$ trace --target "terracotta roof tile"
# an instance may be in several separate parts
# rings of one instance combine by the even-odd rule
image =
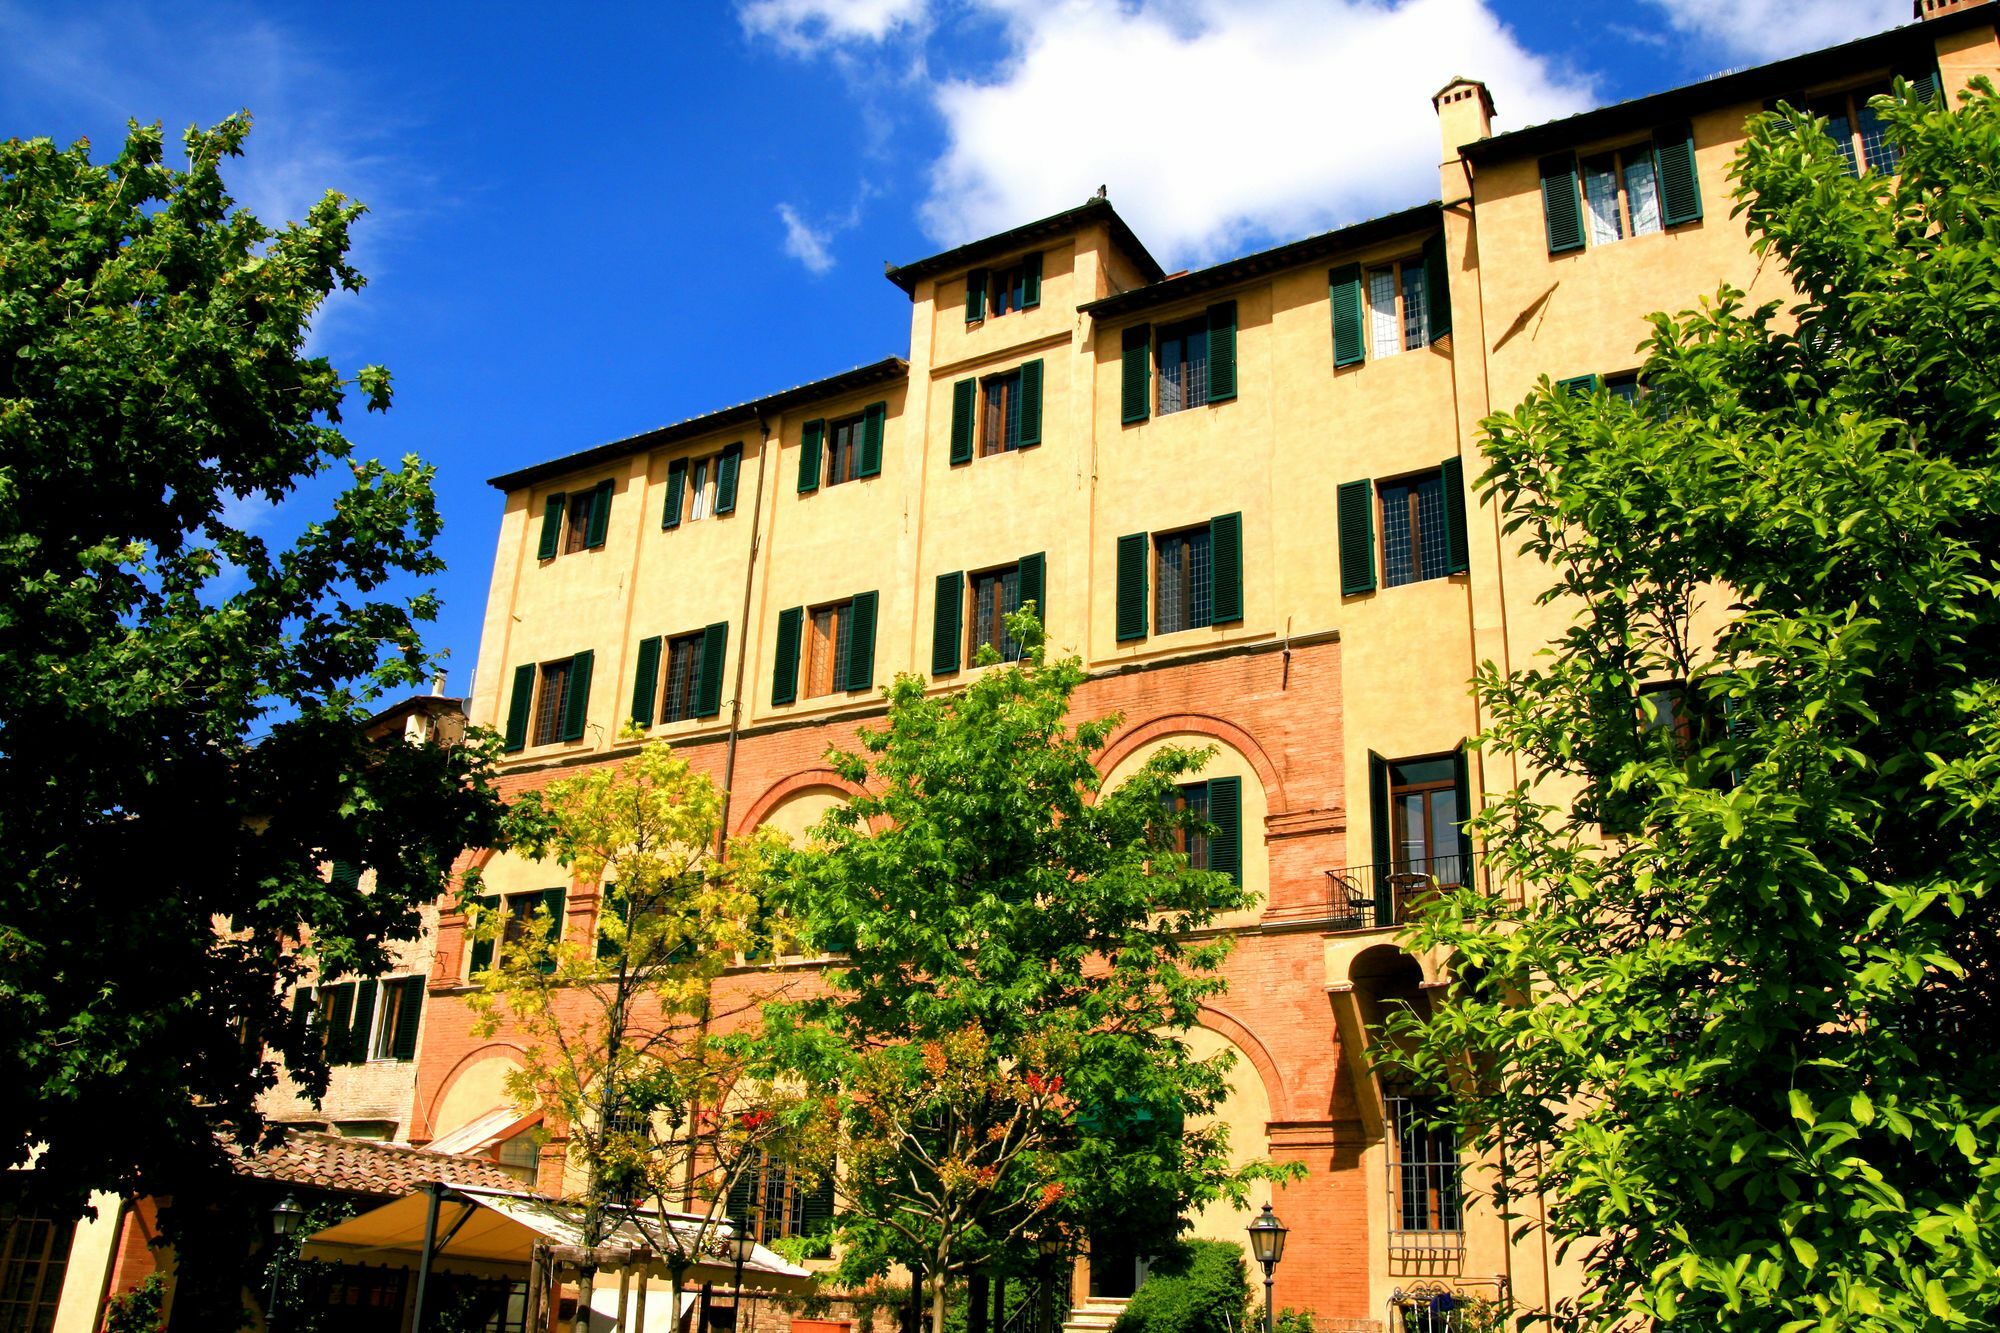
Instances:
[[[399,1198],[433,1181],[503,1190],[520,1190],[520,1182],[489,1160],[313,1131],[288,1130],[277,1144],[253,1155],[232,1148],[242,1173],[255,1178],[381,1198]]]

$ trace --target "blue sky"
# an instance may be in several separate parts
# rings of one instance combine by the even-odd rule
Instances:
[[[313,343],[345,370],[380,361],[396,375],[396,408],[385,416],[351,417],[349,433],[364,455],[421,454],[439,468],[445,610],[430,642],[450,651],[453,693],[469,684],[502,502],[486,477],[908,349],[908,301],[880,276],[883,261],[903,262],[1081,201],[1100,186],[1168,268],[1195,265],[1435,197],[1437,138],[1428,95],[1457,72],[1487,80],[1506,129],[1908,22],[1906,0],[1632,0],[1596,5],[1467,0],[688,0],[642,6],[466,4],[24,4],[0,0],[0,134],[116,146],[127,117],[163,121],[170,132],[247,107],[258,127],[228,177],[239,200],[269,223],[296,216],[327,187],[368,203],[355,254],[371,286],[327,307]],[[310,493],[257,520],[278,533],[322,501]]]

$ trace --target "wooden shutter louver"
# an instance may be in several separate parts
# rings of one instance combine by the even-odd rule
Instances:
[[[727,622],[717,622],[704,627],[695,712],[696,717],[709,718],[718,716],[720,712],[728,629]]]
[[[554,559],[558,552],[567,497],[564,493],[556,493],[549,496],[546,501],[538,548],[538,560],[545,561]]]
[[[688,468],[687,460],[681,459],[671,462],[668,469],[665,501],[663,507],[661,525],[662,530],[673,530],[681,524]]]
[[[857,594],[853,599],[850,611],[852,629],[848,654],[845,688],[850,692],[872,689],[874,678],[874,652],[876,631],[878,596],[876,591]]]
[[[1470,836],[1466,831],[1466,824],[1472,813],[1470,797],[1469,756],[1467,745],[1461,744],[1452,754],[1454,787],[1456,803],[1459,865],[1457,882],[1467,885],[1473,884],[1472,848]]]
[[[886,402],[870,403],[864,410],[860,450],[856,475],[860,477],[877,477],[881,471],[886,417]]]
[[[1542,159],[1539,166],[1548,253],[1555,254],[1579,250],[1584,247],[1584,231],[1575,157],[1573,153],[1564,153]]]
[[[508,718],[505,735],[504,749],[510,753],[525,749],[531,715],[537,672],[536,664],[524,664],[516,668],[510,695]]]
[[[966,323],[971,323],[985,318],[988,280],[988,271],[982,268],[972,270],[967,277],[965,312]]]
[[[1330,272],[1329,283],[1335,368],[1339,368],[1364,363],[1366,356],[1364,313],[1362,297],[1362,275],[1358,265],[1348,265]]]
[[[1387,762],[1372,751],[1369,755],[1369,782],[1373,871],[1370,889],[1374,901],[1375,923],[1378,927],[1393,927],[1395,911],[1394,896],[1389,882],[1392,856],[1390,836]]]
[[[1582,397],[1587,397],[1594,393],[1599,383],[1599,377],[1594,373],[1566,378],[1556,381],[1555,388],[1561,393]]]
[[[1210,306],[1207,313],[1208,331],[1208,402],[1233,400],[1237,395],[1237,303],[1232,300]]]
[[[1445,546],[1446,572],[1450,574],[1469,573],[1468,529],[1463,466],[1460,458],[1455,455],[1443,460],[1440,466],[1441,484],[1445,514]]]
[[[369,1043],[379,987],[377,981],[372,979],[359,982],[355,989],[355,1000],[345,1047],[346,1063],[364,1063],[370,1055]]]
[[[1445,237],[1442,231],[1425,241],[1422,252],[1422,265],[1425,277],[1425,294],[1430,343],[1434,345],[1451,333],[1451,310]]]
[[[954,383],[953,390],[949,462],[953,465],[969,463],[973,458],[978,389],[977,378],[967,378]]]
[[[324,1057],[329,1066],[349,1063],[347,1051],[351,1031],[355,988],[353,982],[321,986],[319,994],[319,1019],[324,1037]]]
[[[640,640],[636,657],[636,676],[631,705],[631,718],[641,729],[653,725],[658,687],[658,669],[662,646],[662,637],[655,636]]]
[[[962,571],[937,576],[935,584],[932,675],[953,674],[960,669],[964,598],[964,577]]]
[[[613,493],[613,481],[607,480],[592,490],[585,545],[587,549],[598,549],[604,546],[608,532],[608,523]]]
[[[1043,360],[1037,359],[1021,364],[1019,387],[1020,401],[1018,447],[1026,448],[1041,444],[1043,408]]]
[[[554,888],[538,893],[536,908],[547,913],[546,939],[553,943],[559,943],[564,936],[566,889]],[[553,955],[544,959],[538,966],[538,970],[546,974],[552,974],[557,968],[557,959]]]
[[[736,503],[743,447],[740,442],[724,448],[718,460],[714,513],[719,516],[733,513]]]
[[[1337,523],[1342,595],[1349,596],[1371,593],[1376,587],[1372,481],[1364,479],[1340,484],[1337,493]]]
[[[1149,325],[1140,325],[1124,330],[1122,337],[1121,366],[1121,399],[1122,421],[1125,425],[1145,422],[1150,416],[1150,374],[1151,334]]]
[[[797,488],[798,493],[804,494],[816,491],[819,485],[822,456],[824,452],[824,435],[826,424],[824,419],[815,419],[805,423],[802,429],[802,437]]]
[[[484,917],[501,911],[501,899],[490,898],[468,918],[466,928],[467,934],[472,940],[468,954],[465,980],[473,981],[478,973],[491,969],[495,947],[495,939],[490,936],[478,937],[487,925]]]
[[[565,688],[561,737],[566,743],[582,740],[586,730],[594,650],[584,650],[573,656]]]
[[[339,859],[334,859],[331,864],[329,879],[330,884],[335,890],[352,891],[359,889],[362,869],[354,863]]]
[[[772,702],[774,706],[791,704],[796,701],[803,620],[803,607],[782,609],[777,624],[777,639],[774,650]]]
[[[420,1028],[422,1008],[425,994],[425,978],[419,975],[404,978],[390,984],[400,987],[401,994],[397,1012],[391,1055],[398,1061],[414,1060]]]
[[[1657,131],[1654,140],[1654,151],[1663,225],[1672,226],[1698,221],[1702,218],[1702,205],[1697,173],[1691,125],[1683,124]]]
[[[1144,639],[1147,635],[1148,611],[1147,607],[1149,542],[1148,533],[1121,535],[1117,544],[1116,597],[1116,639],[1120,642]]]
[[[1024,271],[1022,309],[1038,307],[1040,303],[1043,257],[1041,253],[1037,252],[1024,257],[1022,264]]]
[[[1220,624],[1243,620],[1242,515],[1238,512],[1213,518],[1210,525],[1210,557],[1211,623]]]
[[[1208,864],[1211,871],[1227,875],[1236,886],[1242,885],[1242,816],[1241,779],[1237,777],[1214,778],[1208,781],[1208,822],[1215,827],[1208,846]]]
[[[1048,618],[1045,597],[1045,553],[1036,553],[1022,557],[1018,567],[1019,597],[1021,605],[1025,606],[1032,601],[1038,618],[1046,629]]]

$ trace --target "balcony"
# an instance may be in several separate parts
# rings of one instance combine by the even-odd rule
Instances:
[[[1490,893],[1498,891],[1508,902],[1519,903],[1518,889],[1497,887],[1491,870],[1476,853],[1419,858],[1397,863],[1353,866],[1327,872],[1329,933],[1339,933],[1394,928],[1408,922],[1418,905],[1444,890],[1474,883]]]

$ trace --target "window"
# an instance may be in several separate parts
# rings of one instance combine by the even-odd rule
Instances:
[[[594,653],[585,650],[569,658],[517,666],[510,699],[505,744],[507,752],[519,751],[527,746],[578,741],[584,738]]]
[[[833,1190],[831,1176],[821,1178],[817,1184],[807,1184],[796,1170],[764,1149],[757,1149],[754,1157],[745,1163],[729,1191],[727,1213],[734,1220],[740,1221],[759,1243],[767,1244],[786,1237],[801,1236],[823,1228],[832,1218]]]
[[[1020,609],[1021,601],[1020,569],[1018,565],[1009,568],[970,575],[971,612],[968,618],[970,631],[967,653],[967,661],[975,661],[981,646],[991,646],[1005,662],[1017,660],[1022,656],[1020,647],[1006,631],[1004,617]]]
[[[1390,826],[1393,874],[1425,877],[1444,887],[1464,882],[1460,828],[1467,812],[1461,810],[1456,758],[1447,756],[1439,758],[1394,762],[1389,765]]]
[[[830,486],[852,480],[858,476],[859,446],[863,419],[857,415],[828,422],[826,434],[826,448],[827,452],[825,484]]]
[[[1637,371],[1631,371],[1617,374],[1608,375],[1603,378],[1603,387],[1609,395],[1629,403],[1636,403],[1645,391]]]
[[[569,554],[602,547],[605,543],[613,488],[612,480],[606,480],[589,490],[570,493],[558,492],[546,497],[537,558],[542,561],[552,560],[559,554]]]
[[[1161,326],[1156,340],[1151,326],[1139,325],[1126,329],[1122,336],[1122,419],[1127,425],[1145,421],[1154,409],[1151,377],[1156,354],[1159,379],[1156,411],[1165,415],[1208,404],[1234,399],[1237,395],[1237,304],[1232,300],[1210,306],[1204,315]]]
[[[1678,761],[1693,753],[1700,741],[1700,732],[1684,684],[1679,681],[1649,683],[1641,686],[1638,697],[1638,715],[1643,734],[1648,743]]]
[[[382,980],[377,1002],[373,1036],[369,1050],[369,1059],[403,1061],[414,1060],[425,982],[422,975]]]
[[[1043,362],[1038,359],[997,374],[963,379],[954,385],[950,442],[950,464],[970,463],[975,455],[986,457],[1037,446],[1041,441]]]
[[[652,726],[656,720],[668,723],[716,716],[721,712],[722,675],[727,646],[728,623],[722,621],[697,632],[670,637],[657,635],[639,641],[631,713],[633,723],[643,728]]]
[[[669,464],[666,497],[662,517],[662,530],[676,529],[683,521],[692,522],[733,512],[742,452],[741,443],[731,445],[717,454],[695,459],[676,459]]]
[[[871,689],[874,682],[874,647],[878,594],[872,591],[812,608],[796,607],[780,611],[774,660],[772,704],[792,704],[799,696],[800,670],[803,665],[806,697]]]
[[[1842,154],[1850,174],[1872,171],[1885,174],[1894,172],[1899,162],[1899,150],[1886,140],[1886,125],[1869,102],[1873,97],[1889,95],[1892,86],[1884,82],[1848,92],[1816,99],[1807,105],[1812,114],[1825,119],[1824,131]]]
[[[53,1328],[74,1233],[74,1223],[30,1215],[11,1199],[0,1199],[0,1329],[12,1333],[44,1333]]]
[[[491,924],[475,919],[467,924],[474,939],[468,955],[467,979],[496,965],[508,952],[530,938],[530,933],[541,928],[536,913],[545,911],[552,938],[559,940],[562,934],[566,895],[565,889],[524,892],[488,899],[477,914],[496,913],[500,916],[499,939],[495,939]],[[553,971],[553,961],[544,962],[544,971]]]
[[[1207,527],[1155,536],[1155,632],[1165,634],[1212,624],[1212,577],[1210,565],[1211,535]]]
[[[1165,815],[1177,821],[1168,831],[1167,846],[1187,856],[1189,868],[1228,875],[1234,884],[1242,886],[1242,779],[1234,776],[1181,784],[1163,797],[1162,805]],[[1207,830],[1189,829],[1181,821],[1183,817],[1209,826]]]
[[[711,482],[712,460],[702,459],[692,463],[689,475],[689,521],[698,521],[708,516],[712,506]]]
[[[1186,815],[1195,820],[1206,822],[1209,818],[1209,784],[1205,782],[1181,784],[1163,799],[1168,815]],[[1171,844],[1174,850],[1187,856],[1190,869],[1209,870],[1209,839],[1205,833],[1178,826],[1171,830]]]
[[[1413,259],[1370,269],[1366,272],[1371,355],[1378,358],[1424,347],[1431,341],[1425,267],[1421,261]]]
[[[869,404],[859,415],[831,419],[807,420],[802,429],[797,491],[802,495],[816,491],[823,484],[830,485],[880,475],[886,420],[886,402]]]
[[[817,697],[844,687],[852,641],[854,621],[852,600],[812,609],[811,616],[806,696]]]
[[[1650,145],[1638,145],[1584,159],[1581,164],[1583,199],[1589,227],[1589,243],[1594,246],[1662,230],[1662,224],[1654,158]]]
[[[993,269],[972,269],[967,276],[966,307],[965,317],[968,324],[984,319],[1039,306],[1042,266],[1041,253],[1033,253],[1010,261],[1006,266]]]
[[[666,678],[660,711],[660,721],[673,722],[697,716],[697,694],[700,681],[705,634],[695,633],[675,637],[667,641]]]
[[[1389,587],[1442,577],[1450,572],[1445,528],[1444,493],[1441,471],[1378,485],[1382,515],[1384,584]]]
[[[499,1144],[495,1159],[501,1170],[518,1181],[532,1187],[536,1182],[539,1171],[540,1150],[535,1133],[531,1130],[525,1130]]]
[[[1044,595],[1045,553],[1024,556],[1018,563],[969,575],[957,571],[936,578],[932,675],[940,675],[958,671],[962,661],[974,663],[982,646],[991,645],[1005,661],[1020,660],[1023,650],[1006,634],[1005,617],[1032,601],[1046,626],[1047,619]]]
[[[1392,1233],[1451,1233],[1463,1231],[1459,1153],[1455,1133],[1448,1127],[1435,1127],[1431,1122],[1438,1109],[1434,1099],[1392,1094],[1386,1099],[1393,1131],[1390,1142],[1389,1166]]]
[[[1159,338],[1159,413],[1163,415],[1206,404],[1209,400],[1209,365],[1208,326],[1204,318],[1162,328]]]

